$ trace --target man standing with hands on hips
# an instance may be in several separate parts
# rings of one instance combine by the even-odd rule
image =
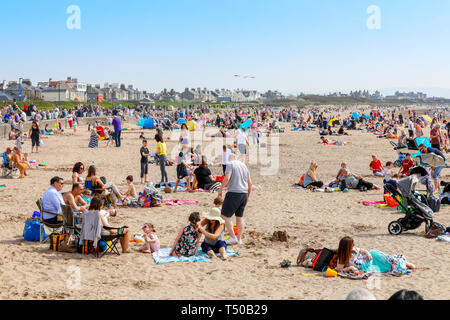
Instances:
[[[227,245],[242,244],[242,236],[244,232],[244,221],[243,217],[245,208],[252,189],[252,183],[249,170],[245,164],[239,160],[237,160],[235,155],[231,153],[226,169],[225,176],[218,197],[221,201],[223,190],[227,188],[227,193],[223,202],[221,216],[225,221],[225,225],[230,237],[227,241]],[[236,215],[237,236],[235,236],[231,219],[233,215]]]

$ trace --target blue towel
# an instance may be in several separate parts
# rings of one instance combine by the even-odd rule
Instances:
[[[212,262],[207,254],[203,252],[200,247],[198,251],[198,255],[189,257],[179,257],[169,256],[172,249],[170,248],[164,248],[159,250],[159,256],[157,252],[152,254],[156,264],[160,264],[174,262]],[[233,250],[227,249],[226,253],[229,256],[239,256],[240,254]],[[220,256],[220,254],[217,255]]]

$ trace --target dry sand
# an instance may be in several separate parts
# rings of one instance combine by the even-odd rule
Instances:
[[[242,254],[226,262],[200,263],[170,263],[156,266],[152,257],[138,252],[139,245],[132,243],[130,253],[118,256],[109,255],[99,259],[78,254],[56,253],[49,250],[49,244],[26,243],[22,236],[25,221],[37,208],[35,203],[48,187],[50,178],[58,174],[68,181],[63,191],[70,191],[71,172],[64,169],[81,160],[87,168],[94,160],[100,175],[117,184],[121,190],[126,190],[125,177],[131,174],[136,178],[138,192],[144,188],[139,183],[139,131],[124,132],[122,148],[106,147],[103,142],[97,150],[87,149],[89,135],[85,126],[80,128],[76,136],[66,137],[50,137],[38,154],[29,157],[45,164],[45,168],[29,171],[30,177],[20,180],[0,180],[0,184],[7,183],[7,188],[0,188],[0,299],[102,299],[106,296],[118,299],[344,299],[348,292],[358,287],[369,287],[378,299],[386,299],[399,289],[417,290],[426,299],[450,299],[450,286],[447,281],[450,270],[449,244],[427,239],[419,233],[423,228],[394,237],[388,234],[387,225],[401,216],[393,210],[362,206],[359,201],[382,201],[382,191],[335,193],[316,193],[296,189],[290,185],[297,182],[312,160],[320,164],[316,175],[327,183],[334,178],[342,161],[347,162],[351,170],[362,175],[370,175],[368,167],[372,154],[378,155],[382,162],[396,160],[397,156],[388,141],[363,132],[351,131],[352,136],[336,138],[353,143],[343,147],[318,145],[318,132],[288,132],[280,135],[280,169],[277,175],[261,176],[257,166],[250,166],[254,185],[262,186],[252,193],[245,213],[246,225],[246,237],[243,245],[234,248]],[[278,263],[287,258],[294,262],[300,249],[305,246],[337,248],[339,240],[346,235],[354,237],[357,246],[368,249],[375,249],[391,254],[401,253],[420,268],[409,275],[398,278],[382,277],[379,281],[351,280],[339,278],[303,277],[301,273],[316,274],[312,270],[296,266],[282,270]],[[143,222],[155,223],[162,247],[171,246],[180,227],[184,225],[190,212],[209,210],[216,194],[202,193],[165,195],[165,199],[193,199],[201,201],[198,206],[163,207],[150,209],[120,209],[118,217],[109,219],[112,224],[130,226],[132,231],[139,232]],[[79,290],[67,289],[70,267],[80,267],[81,282]],[[436,216],[435,220],[445,225],[450,225],[449,207],[444,207]],[[269,241],[274,231],[286,231],[290,237],[287,243]],[[160,181],[159,167],[150,165],[150,181]],[[175,167],[168,167],[169,179],[175,180]],[[13,144],[3,139],[0,143],[1,150]],[[369,180],[381,186],[381,178],[370,177]],[[213,174],[221,174],[221,167],[213,167]],[[30,142],[25,142],[24,151],[30,152]],[[152,153],[156,148],[152,139],[149,145]],[[254,231],[261,235],[253,237],[247,233]],[[154,131],[147,131],[146,136],[154,136]],[[169,141],[168,150],[177,144]]]

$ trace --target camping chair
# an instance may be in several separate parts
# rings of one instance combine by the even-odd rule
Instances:
[[[6,153],[5,151],[2,155],[3,159],[2,172],[2,177],[5,178],[9,178],[9,177],[13,178],[17,178],[20,174],[16,163],[11,161],[12,162],[8,162],[7,160]]]
[[[100,197],[104,199],[104,204],[105,208],[109,208],[113,202],[111,194],[113,192],[113,188],[112,187],[106,188],[96,188],[95,190],[92,184],[92,180],[85,180],[85,189],[87,189],[91,191],[93,197],[96,196]],[[106,195],[102,194],[104,190],[109,192],[110,193]]]
[[[72,207],[66,205],[62,205],[62,211],[63,223],[64,233],[68,233],[77,237],[79,237],[81,233],[81,225],[76,223],[76,216],[73,211]]]
[[[47,213],[59,216],[62,218],[61,214],[48,212],[43,210],[42,207],[42,199],[40,199],[36,201],[40,214],[40,243],[44,243],[49,237],[43,238],[45,227],[47,227],[51,229],[51,233],[59,233],[63,231],[63,225],[64,225],[63,221],[56,223],[58,224],[53,224],[46,222],[45,221],[43,217],[44,217],[44,213]]]
[[[117,244],[122,236],[118,234],[102,235],[100,234],[99,238],[94,239],[95,235],[93,234],[98,232],[98,229],[107,229],[111,230],[112,228],[103,227],[99,215],[99,211],[93,211],[91,212],[87,212],[83,214],[82,230],[80,236],[80,243],[83,247],[83,252],[86,254],[93,254],[95,257],[100,258],[108,253],[112,253],[120,255]],[[100,240],[106,243],[106,248],[103,252],[99,252],[98,248]],[[97,246],[95,249],[93,246],[94,240],[97,240]]]

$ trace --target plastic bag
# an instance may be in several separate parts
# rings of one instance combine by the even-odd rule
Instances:
[[[40,222],[37,220],[26,220],[23,235],[25,241],[35,242],[40,241]],[[45,230],[44,228],[43,234],[44,238],[46,237]]]

